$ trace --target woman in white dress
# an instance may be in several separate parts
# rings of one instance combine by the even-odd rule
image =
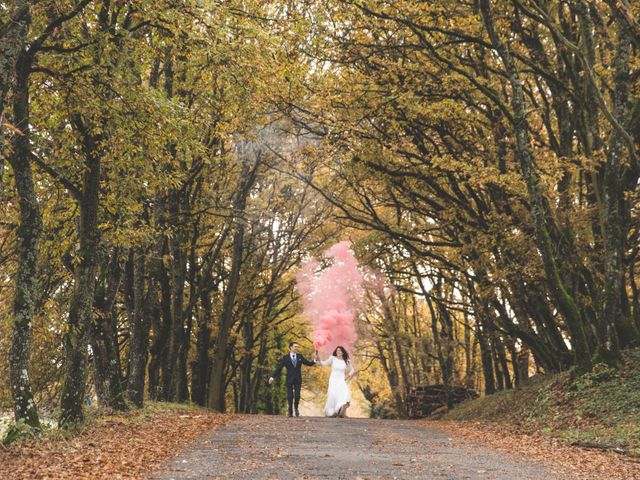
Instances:
[[[345,417],[346,410],[350,404],[351,398],[351,393],[347,384],[347,380],[350,380],[356,373],[349,359],[348,353],[342,346],[338,346],[330,357],[324,360],[320,359],[316,350],[316,359],[323,365],[330,365],[332,369],[328,385],[327,400],[325,406],[325,415],[329,417]],[[347,375],[347,369],[350,369]]]

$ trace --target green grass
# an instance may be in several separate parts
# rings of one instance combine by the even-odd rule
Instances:
[[[640,453],[640,348],[625,352],[624,366],[618,371],[601,364],[595,366],[592,372],[573,379],[568,372],[555,375],[538,375],[520,389],[501,392],[475,400],[463,402],[442,418],[450,420],[478,420],[501,423],[529,432],[535,432],[572,442],[584,442],[616,447]]]

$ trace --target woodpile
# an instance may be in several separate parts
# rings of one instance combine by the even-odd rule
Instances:
[[[447,406],[447,396],[446,387],[440,383],[435,385],[420,386],[411,390],[407,398],[407,412],[410,418],[422,418],[427,417],[434,413],[435,411]],[[474,390],[461,386],[453,386],[451,389],[451,398],[453,405],[468,399],[478,398],[479,395]]]

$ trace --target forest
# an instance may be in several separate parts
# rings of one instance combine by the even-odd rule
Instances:
[[[301,261],[347,239],[361,263],[378,274],[359,316],[358,387],[371,404],[371,416],[405,417],[416,389],[438,383],[451,395],[462,386],[486,395],[520,386],[536,373],[589,372],[595,367],[620,368],[624,352],[640,345],[639,237],[640,233],[640,3],[630,0],[187,0],[11,0],[0,3],[0,358],[0,408],[36,430],[46,416],[69,428],[83,421],[88,403],[112,412],[140,407],[148,400],[195,403],[219,412],[280,413],[285,401],[284,384],[269,388],[266,379],[291,339],[312,350],[294,281]]]

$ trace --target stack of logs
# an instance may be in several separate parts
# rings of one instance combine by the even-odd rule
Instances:
[[[430,416],[436,411],[440,412],[447,407],[447,396],[446,387],[440,383],[435,385],[421,386],[412,389],[407,398],[407,412],[410,418],[422,418]],[[473,390],[462,386],[451,386],[451,396],[452,404],[456,404],[468,399],[478,398],[479,395]]]

